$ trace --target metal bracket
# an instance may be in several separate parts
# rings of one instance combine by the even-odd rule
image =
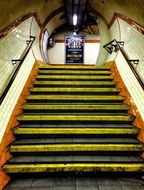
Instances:
[[[137,64],[139,63],[139,59],[134,59],[136,60],[129,60],[130,63],[138,65]]]
[[[27,45],[32,42],[33,42],[33,40],[37,37],[32,36],[31,35],[29,40],[26,40]]]
[[[109,53],[111,54],[113,52],[117,52],[120,48],[120,46],[124,46],[124,41],[118,41],[115,39],[105,45],[103,46],[108,52]]]
[[[22,59],[12,59],[14,60],[10,60],[12,61],[12,65],[14,65],[22,61],[20,60]]]

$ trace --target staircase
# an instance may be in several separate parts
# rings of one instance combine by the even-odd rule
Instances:
[[[3,170],[9,175],[13,177],[35,176],[48,175],[54,175],[84,174],[88,173],[92,174],[99,173],[129,173],[134,172],[142,174],[144,167],[144,161],[140,157],[141,152],[144,151],[144,147],[136,138],[139,129],[132,127],[134,116],[127,114],[129,107],[123,103],[124,97],[119,95],[120,89],[117,88],[110,69],[105,67],[95,68],[96,67],[72,66],[41,66],[32,87],[30,90],[30,94],[27,98],[27,103],[23,107],[23,114],[16,117],[19,122],[19,126],[14,128],[13,132],[16,137],[16,141],[9,146],[9,150],[13,156],[3,167]]]

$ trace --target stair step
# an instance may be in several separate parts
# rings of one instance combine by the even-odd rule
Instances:
[[[102,87],[100,88],[105,87],[115,87],[116,83],[112,81],[89,81],[91,82],[87,81],[34,81],[33,85],[39,87],[60,87],[58,86],[65,87],[72,87],[70,88],[75,87]]]
[[[99,70],[89,70],[91,71],[87,70],[89,71],[85,70],[81,71],[82,70],[58,70],[54,69],[56,70],[40,70],[38,71],[38,75],[42,75],[40,74],[45,75],[111,75],[112,73],[111,71]]]
[[[61,164],[6,164],[3,166],[3,170],[7,173],[34,173],[41,172],[39,173],[58,172],[143,172],[144,164],[140,163],[67,163],[69,164],[63,163],[59,163]]]
[[[75,65],[59,65],[61,66],[56,65],[52,66],[51,64],[51,66],[45,65],[41,66],[39,66],[39,70],[84,70],[88,71],[86,70],[90,71],[97,70],[102,71],[100,70],[104,71],[103,70],[107,71],[112,70],[108,67],[102,66],[100,67],[92,66],[88,66],[80,65],[82,66],[78,65],[74,66]]]
[[[64,104],[57,105],[47,104],[43,105],[43,104],[38,105],[30,104],[25,104],[23,107],[23,111],[29,113],[35,112],[40,113],[45,113],[64,112],[68,113],[71,112],[75,112],[90,113],[88,112],[96,113],[107,112],[112,113],[110,112],[116,113],[120,113],[127,112],[129,107],[126,105],[101,105],[79,104],[70,104],[62,105]]]
[[[36,78],[36,80],[44,80],[49,81],[54,80],[52,81],[63,80],[67,80],[74,81],[72,80],[76,81],[74,80],[80,81],[78,80],[82,81],[80,80],[85,81],[92,81],[90,80],[99,81],[112,81],[113,79],[113,77],[111,76],[101,76],[85,75],[80,76],[82,75],[48,75],[50,76],[44,75],[37,75]]]
[[[73,144],[78,143],[87,144],[96,143],[100,144],[98,143],[108,144],[106,143],[112,144],[116,143],[117,144],[136,144],[140,143],[139,141],[133,138],[129,138],[123,137],[124,138],[116,137],[118,138],[106,137],[101,137],[93,138],[91,137],[87,138],[81,137],[83,138],[78,137],[72,138],[73,137],[65,138],[55,138],[50,136],[49,138],[39,138],[33,139],[35,138],[27,139],[17,139],[14,143],[13,141],[13,145],[18,145],[31,144],[50,144],[54,143],[58,144],[60,143],[64,144],[69,143]]]
[[[144,160],[140,158],[137,156],[128,156],[110,155],[102,155],[104,156],[98,155],[90,155],[85,154],[81,155],[61,155],[63,156],[57,155],[46,155],[40,156],[42,155],[32,156],[25,156],[21,155],[17,156],[16,155],[7,162],[10,164],[22,164],[26,163],[30,164],[37,163],[56,163],[54,164],[66,162],[69,163],[79,162],[84,163],[82,162],[93,163],[111,163],[115,162],[120,163],[129,163],[133,162],[134,163],[139,163],[137,162],[144,164]]]
[[[100,135],[100,134],[105,135],[120,134],[118,135],[125,134],[123,135],[128,134],[136,134],[138,133],[138,129],[134,128],[47,128],[42,128],[32,127],[34,128],[28,127],[23,128],[19,127],[13,128],[14,134],[19,135],[29,134],[34,134],[57,135],[90,135]]]
[[[100,96],[84,95],[75,95],[77,96],[73,95],[30,95],[28,96],[27,97],[27,101],[30,102],[39,102],[43,103],[41,102],[47,103],[45,102],[53,103],[51,102],[57,103],[57,102],[61,103],[64,102],[68,102],[73,103],[71,102],[76,102],[80,103],[80,102],[84,103],[82,102],[97,103],[107,103],[105,104],[112,103],[122,103],[124,101],[124,97],[116,95],[110,96],[111,95],[103,96],[98,95]]]
[[[120,90],[116,88],[38,88],[34,87],[30,89],[31,94],[57,94],[55,93],[63,94],[87,94],[104,95],[115,95],[119,94]]]
[[[27,153],[44,152],[72,152],[74,155],[75,153],[73,152],[83,152],[100,151],[115,151],[113,152],[120,151],[144,151],[144,145],[140,144],[110,144],[106,143],[96,144],[75,144],[58,144],[54,143],[56,144],[36,144],[30,145],[32,144],[24,145],[12,145],[8,148],[11,153]]]
[[[59,123],[57,124],[29,124],[31,125],[22,124],[17,127],[22,128],[122,128],[127,129],[125,128],[131,129],[135,128],[130,124],[101,124],[97,123],[91,124],[65,124],[67,125]]]
[[[42,115],[38,114],[34,115],[27,114],[24,114],[17,116],[18,121],[20,121],[22,123],[31,123],[35,124],[42,123],[60,123],[58,122],[65,123],[73,123],[77,122],[82,123],[93,123],[97,122],[104,123],[132,123],[133,119],[134,121],[134,116],[130,115]]]

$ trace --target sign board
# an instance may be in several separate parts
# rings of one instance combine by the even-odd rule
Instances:
[[[85,39],[83,35],[65,35],[65,63],[84,63],[84,39]]]

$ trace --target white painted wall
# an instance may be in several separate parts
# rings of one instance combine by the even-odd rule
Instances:
[[[144,50],[143,46],[144,42],[144,35],[143,35],[138,31],[137,31],[133,25],[130,25],[124,21],[120,19],[117,19],[112,26],[110,30],[111,38],[112,41],[114,38],[119,41],[124,41],[124,49],[129,59],[139,59],[140,61],[138,65],[134,65],[137,72],[143,81],[144,83]],[[135,103],[142,118],[144,121],[144,92],[132,72],[123,56],[119,50],[118,53],[113,53],[109,55],[107,61],[111,61],[115,59],[116,65],[123,80],[127,88],[130,93],[132,98],[132,102],[134,102]]]
[[[0,93],[1,95],[16,68],[16,65],[14,66],[11,61],[13,59],[17,59],[21,58],[21,56],[26,47],[26,40],[29,40],[31,24],[32,22],[32,17],[21,24],[4,37],[4,38],[0,39],[0,53],[1,51],[0,60]],[[35,58],[40,59],[40,54],[38,48],[38,41],[39,31],[37,23],[34,20],[32,26],[33,32],[32,34],[37,37],[35,43],[34,43],[32,48],[25,59],[22,66],[19,71],[18,74],[5,98],[0,106],[0,143],[2,139],[6,129],[8,123],[14,108],[17,102],[25,84],[31,72],[33,66],[35,62]]]
[[[131,95],[132,99],[131,102],[136,104],[137,107],[139,112],[143,119],[144,121],[144,92],[139,83],[135,77],[133,73],[129,67],[121,52],[119,52],[117,57],[116,58],[115,63],[116,61],[116,65],[121,76],[128,90]]]

